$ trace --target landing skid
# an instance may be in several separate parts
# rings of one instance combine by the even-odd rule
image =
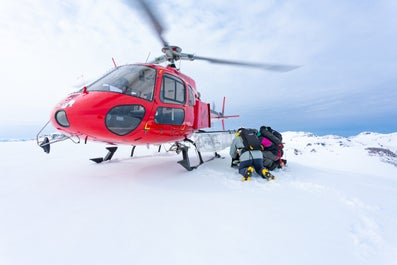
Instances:
[[[197,148],[195,142],[190,139],[185,139],[180,142],[176,142],[166,151],[175,151],[177,154],[182,153],[182,160],[177,162],[187,170],[190,171],[197,168],[205,162],[211,161],[216,158],[222,158],[216,151],[214,157],[211,158],[205,161],[203,159],[201,153]],[[118,147],[113,146],[111,147],[105,147],[108,151],[106,155],[103,157],[91,158],[90,160],[98,164],[106,161],[110,161],[113,157],[114,153],[117,151]],[[197,154],[198,158],[198,162],[196,165],[192,165],[189,156],[189,148],[194,148]],[[135,146],[133,146],[131,152],[131,157],[133,157],[135,149]],[[160,153],[161,148],[160,144],[158,151]]]

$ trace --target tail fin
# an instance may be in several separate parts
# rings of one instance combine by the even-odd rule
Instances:
[[[211,111],[211,122],[216,121],[222,120],[222,130],[225,130],[225,127],[224,120],[230,118],[237,118],[241,116],[239,115],[229,115],[225,116],[224,114],[225,108],[226,97],[223,98],[222,112],[218,112],[213,109]]]

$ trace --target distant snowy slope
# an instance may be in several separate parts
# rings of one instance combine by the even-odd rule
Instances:
[[[274,172],[278,180],[269,182],[255,176],[250,182],[242,182],[239,173],[231,167],[227,148],[219,153],[225,158],[212,160],[189,173],[176,162],[182,157],[172,152],[157,152],[157,147],[137,146],[134,158],[129,158],[130,150],[129,146],[121,146],[112,161],[99,164],[92,163],[88,158],[102,156],[106,153],[104,145],[90,142],[86,145],[63,142],[52,146],[51,154],[47,155],[33,141],[0,143],[0,264],[15,265],[47,265],[164,264],[195,264],[262,265],[319,264],[331,265],[340,264],[359,265],[366,264],[395,265],[397,260],[397,166],[383,160],[383,156],[370,154],[368,147],[384,148],[395,152],[397,148],[396,134],[385,135],[370,133],[348,138],[333,136],[321,136],[300,132],[284,132],[286,168]],[[204,160],[211,158],[213,153],[203,153]]]
[[[306,164],[311,164],[315,163],[320,166],[331,167],[337,169],[351,170],[361,172],[379,172],[377,160],[370,156],[378,157],[382,161],[397,166],[397,133],[389,134],[367,133],[362,133],[356,136],[347,138],[333,135],[317,136],[311,133],[299,132],[287,132],[283,133],[287,156],[298,156],[305,155],[297,159]],[[386,151],[386,156],[381,152],[375,153],[370,151],[377,149]]]
[[[361,144],[364,146],[369,147],[377,147],[386,148],[394,152],[395,153],[397,153],[397,133],[387,134],[382,134],[370,132],[365,132],[353,137],[350,137],[351,140]]]

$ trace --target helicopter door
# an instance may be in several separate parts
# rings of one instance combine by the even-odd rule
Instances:
[[[184,82],[180,79],[172,75],[164,74],[162,80],[159,96],[160,101],[155,111],[153,128],[160,136],[162,135],[166,137],[175,136],[179,137],[187,134],[184,130],[186,126],[185,121],[186,117],[191,117],[191,111],[193,111],[193,107],[186,107],[187,91]]]

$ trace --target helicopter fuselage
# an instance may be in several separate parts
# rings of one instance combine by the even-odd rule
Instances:
[[[159,144],[178,141],[189,137],[197,130],[211,127],[211,113],[209,104],[201,101],[194,80],[170,66],[164,67],[153,64],[130,64],[128,65],[120,66],[73,94],[62,100],[53,110],[51,114],[51,122],[58,130],[73,136],[114,144]]]

